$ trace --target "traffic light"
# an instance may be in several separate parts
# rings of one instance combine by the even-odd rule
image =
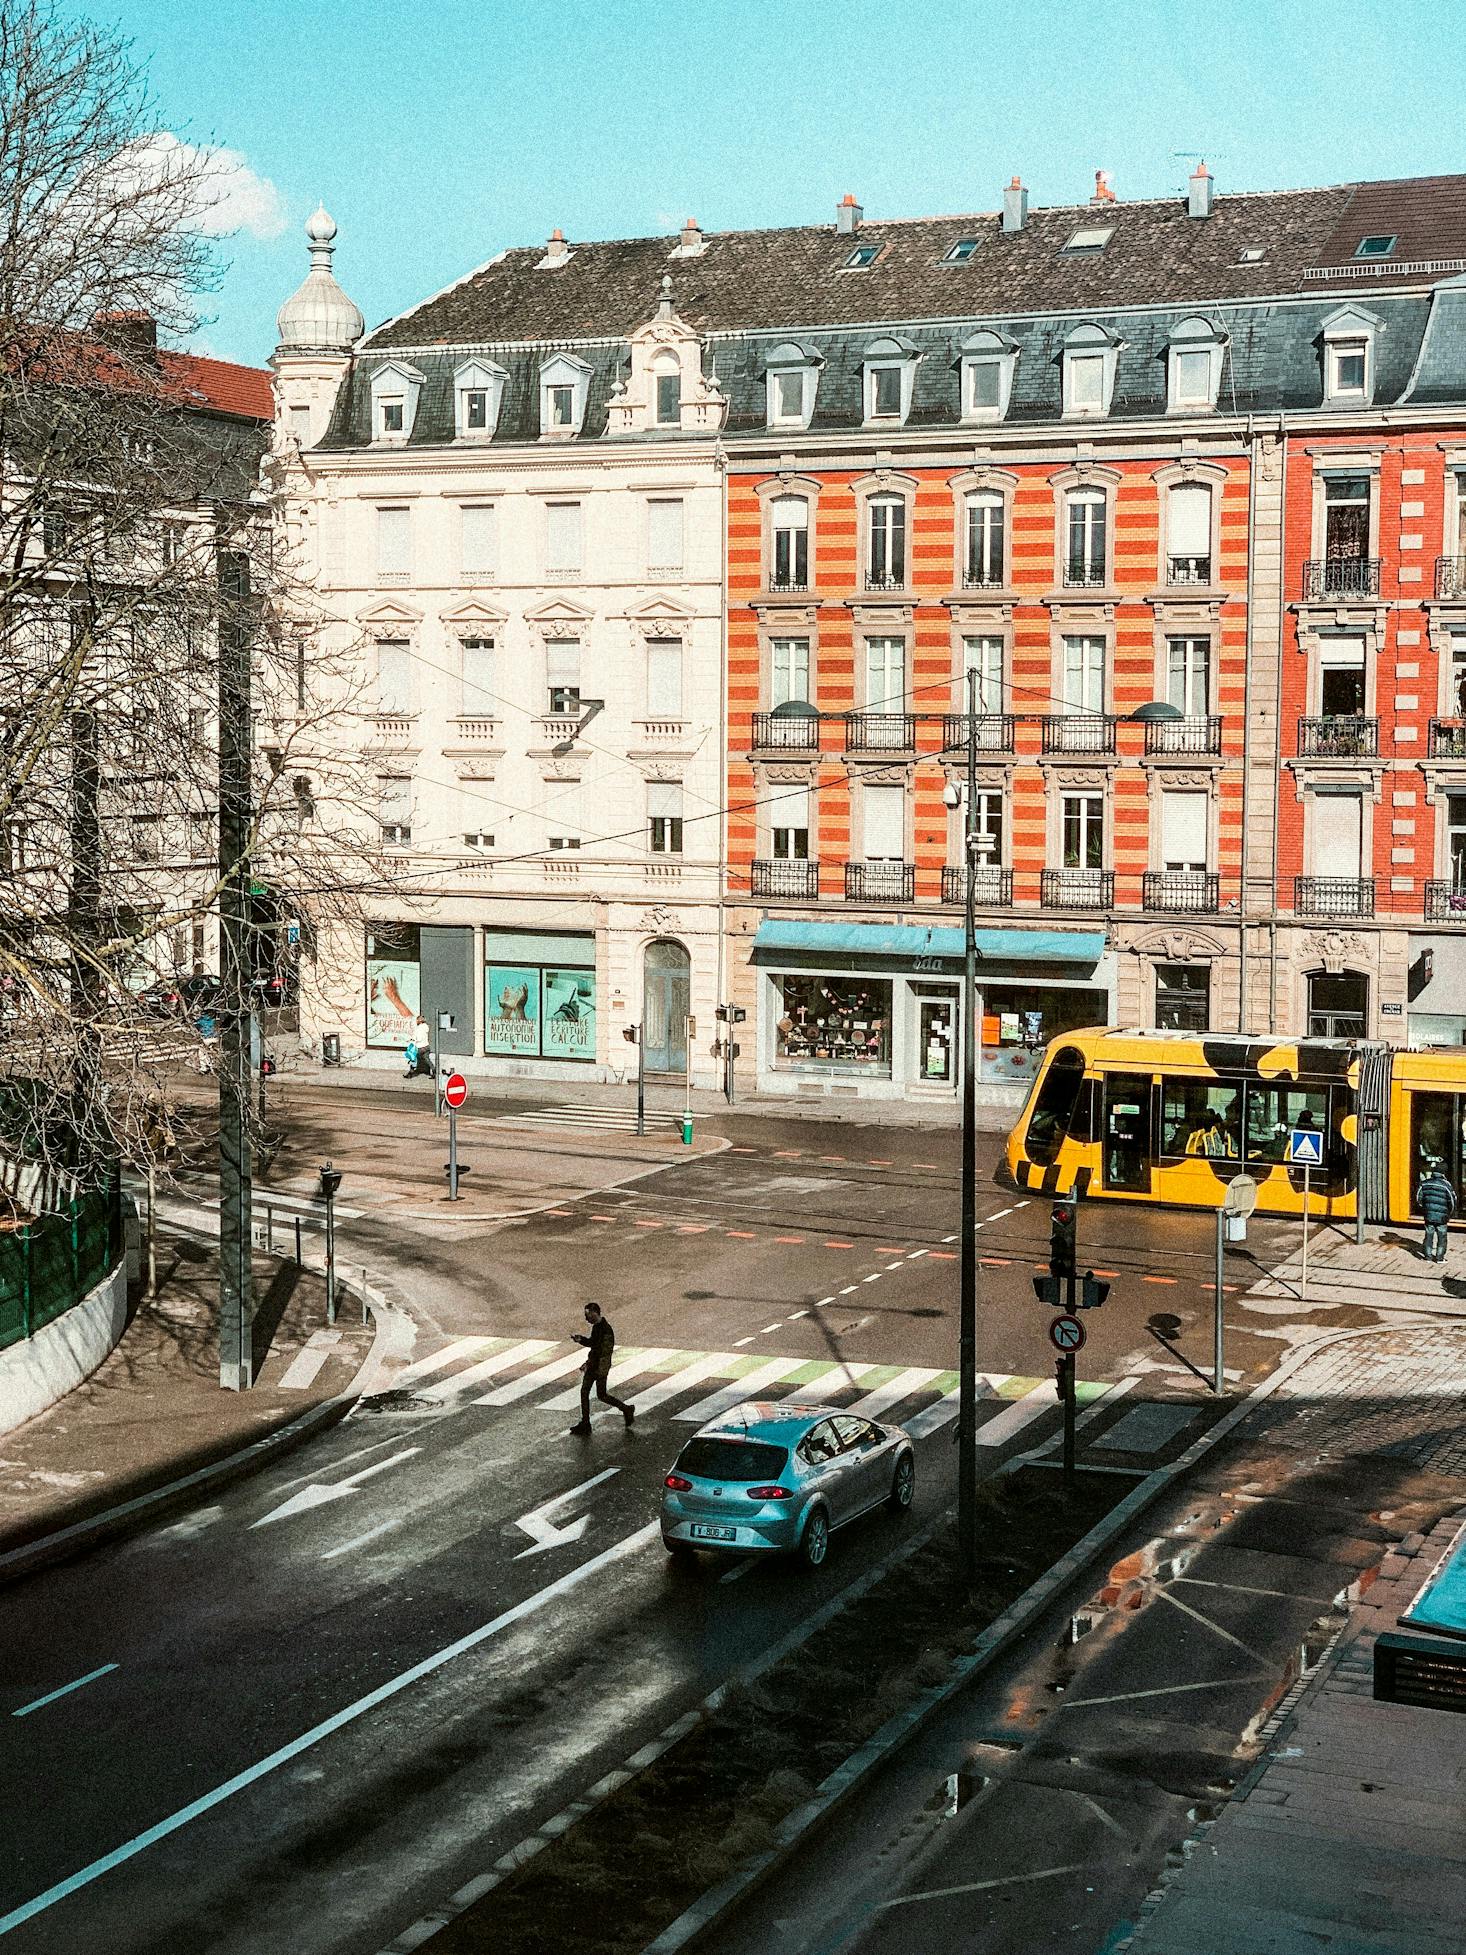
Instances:
[[[259,1071],[261,1079],[265,1079],[275,1076],[277,1069],[276,1062],[270,1056],[262,1056],[259,1063]]]
[[[1077,1207],[1071,1198],[1054,1201],[1051,1210],[1051,1234],[1049,1264],[1051,1273],[1056,1276],[1072,1276],[1076,1270],[1076,1245]]]
[[[261,981],[261,991],[264,1002],[269,1008],[278,1008],[283,1005],[285,997],[285,986],[283,980],[276,975]]]
[[[716,1008],[715,1016],[718,1021],[726,1023],[739,1024],[746,1021],[747,1013],[745,1008],[729,1005],[721,1005]]]
[[[628,1042],[634,1044],[638,1043],[638,1027],[634,1025],[628,1025],[622,1028],[622,1036]]]

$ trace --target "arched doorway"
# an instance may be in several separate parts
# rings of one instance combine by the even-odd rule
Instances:
[[[646,946],[644,964],[643,1036],[647,1072],[683,1073],[687,1062],[686,1022],[690,1006],[690,956],[681,943],[661,939]]]
[[[1307,974],[1307,1033],[1312,1038],[1362,1039],[1368,1036],[1369,979],[1366,974],[1350,971],[1316,970]]]

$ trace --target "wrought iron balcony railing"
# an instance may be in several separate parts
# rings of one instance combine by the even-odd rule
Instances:
[[[1115,717],[1109,715],[1073,713],[1045,716],[1042,721],[1042,751],[1046,754],[1113,754],[1115,750]]]
[[[1466,557],[1456,556],[1444,556],[1436,558],[1435,573],[1435,595],[1439,598],[1451,598],[1466,597]]]
[[[1063,583],[1066,588],[1103,588],[1107,581],[1107,566],[1103,563],[1084,562],[1076,559],[1065,561]]]
[[[912,714],[877,712],[860,712],[846,715],[846,751],[869,753],[908,753],[914,751],[916,716]]]
[[[872,903],[910,903],[914,898],[915,864],[896,861],[875,861],[871,862],[848,862],[845,866],[845,895],[847,900]]]
[[[1014,716],[1001,714],[977,714],[972,717],[978,751],[984,753],[1010,753],[1014,744]],[[968,742],[969,715],[961,713],[945,715],[943,726],[943,751],[965,749]]]
[[[819,864],[818,859],[780,858],[754,861],[752,865],[751,888],[753,896],[791,900],[813,900],[819,897]]]
[[[1373,879],[1324,876],[1297,876],[1295,880],[1295,911],[1302,915],[1341,917],[1368,917],[1375,913],[1375,884]]]
[[[1010,869],[980,864],[973,870],[973,901],[978,906],[1011,906],[1014,874]],[[948,865],[942,869],[942,902],[949,905],[965,905],[964,871],[962,867]]]
[[[1331,758],[1370,757],[1378,755],[1378,718],[1353,715],[1335,715],[1300,719],[1298,723],[1298,753],[1300,758]]]
[[[771,712],[760,712],[753,715],[753,743],[755,748],[790,753],[814,754],[818,752],[820,743],[819,720],[817,716],[789,715]]]
[[[1046,869],[1041,872],[1041,903],[1047,908],[1094,911],[1108,910],[1113,904],[1114,876],[1112,871],[1076,868]]]
[[[774,574],[769,579],[768,589],[773,592],[788,593],[804,593],[808,591],[809,584],[807,576],[782,575]]]
[[[1428,756],[1432,758],[1458,759],[1466,760],[1466,719],[1447,719],[1431,718],[1428,730]]]
[[[1169,586],[1210,586],[1212,557],[1207,555],[1169,555],[1167,559],[1167,572],[1166,581]]]
[[[1303,595],[1306,600],[1336,596],[1349,597],[1378,597],[1380,585],[1380,558],[1341,556],[1307,561],[1304,566]]]
[[[1003,564],[994,565],[990,564],[986,569],[969,564],[964,571],[962,582],[965,589],[1002,589],[1005,581]]]
[[[1425,917],[1430,920],[1452,920],[1466,923],[1466,879],[1458,880],[1429,880],[1425,886]]]
[[[1148,910],[1194,913],[1216,913],[1219,908],[1219,877],[1216,872],[1163,870],[1145,872],[1143,878],[1143,907]]]
[[[1201,715],[1177,720],[1146,720],[1145,725],[1145,751],[1147,755],[1220,755],[1222,719],[1220,715]]]
[[[879,574],[867,572],[864,581],[864,588],[869,592],[899,592],[907,589],[907,581],[904,572]]]

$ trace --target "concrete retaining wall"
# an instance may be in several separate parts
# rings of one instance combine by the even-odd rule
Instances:
[[[127,1319],[127,1266],[125,1258],[107,1278],[77,1304],[37,1332],[32,1338],[0,1351],[0,1437],[52,1405],[95,1371],[121,1338]]]

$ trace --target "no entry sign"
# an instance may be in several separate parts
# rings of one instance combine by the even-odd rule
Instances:
[[[443,1083],[442,1092],[444,1101],[450,1108],[457,1109],[465,1103],[468,1097],[468,1083],[462,1074],[454,1072]]]
[[[1085,1327],[1078,1318],[1067,1314],[1054,1317],[1049,1326],[1049,1337],[1054,1346],[1063,1354],[1078,1351],[1086,1341]]]

